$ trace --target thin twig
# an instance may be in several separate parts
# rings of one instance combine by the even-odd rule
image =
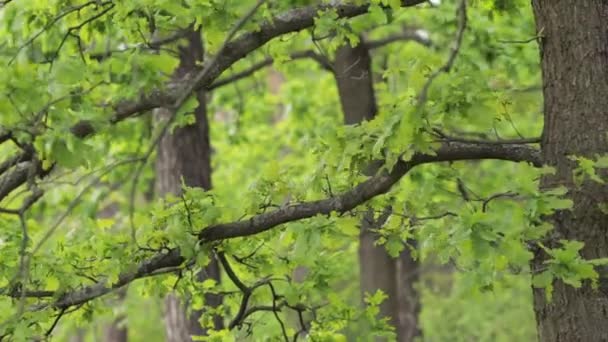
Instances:
[[[35,34],[31,37],[23,44],[18,48],[16,53],[11,59],[8,64],[12,64],[22,49],[31,44],[41,35],[50,28],[56,23],[63,18],[71,13],[79,11],[86,7],[93,5],[99,5],[104,6],[112,3],[111,1],[99,2],[99,0],[92,0],[82,4],[70,7],[52,19],[48,24]]]
[[[205,89],[212,90],[245,78],[264,68],[274,64],[274,58],[269,57],[242,71],[218,80],[214,82]],[[323,69],[331,71],[331,62],[323,56],[311,50],[306,50],[290,54],[290,61],[308,58],[312,59],[317,62]]]
[[[224,42],[213,58],[207,63],[205,65],[202,71],[196,75],[194,79],[179,92],[180,94],[172,107],[172,111],[177,111],[190,96],[191,93],[195,90],[197,86],[206,76],[216,64],[218,59],[224,52],[227,46],[236,34],[267,0],[259,0],[234,26],[228,34]]]
[[[103,176],[104,176],[110,172],[116,167],[132,162],[133,160],[130,159],[114,164],[114,167],[108,169],[103,172],[90,183],[82,189],[82,191],[71,201],[66,210],[58,219],[55,223],[43,236],[32,250],[32,256],[38,252],[42,246],[52,235],[57,229],[63,221],[80,202],[81,199],[87,191],[93,188],[101,182]]]
[[[300,334],[306,333],[308,330],[305,323],[303,316],[303,309],[299,307],[295,307],[287,306],[289,307],[296,311],[297,311],[299,323],[300,323],[300,330],[295,333],[293,338],[293,342],[296,342]]]
[[[244,284],[238,277],[232,268],[227,259],[224,252],[218,252],[217,254],[218,258],[231,281],[244,293],[250,292],[252,290]]]
[[[51,335],[57,324],[67,310],[65,307],[64,309],[62,309],[56,317],[51,326],[47,331],[45,334],[46,337],[48,337]]]
[[[522,40],[498,40],[498,42],[506,44],[526,44],[540,39],[544,37],[543,36],[544,27],[539,30],[538,34],[528,39]]]
[[[60,51],[67,40],[69,36],[75,37],[77,39],[79,46],[79,51],[82,59],[85,61],[82,51],[80,36],[74,33],[74,31],[79,31],[83,27],[101,17],[107,13],[114,8],[115,4],[111,2],[105,3],[110,5],[104,9],[100,12],[88,18],[79,24],[75,26],[70,27],[63,37],[60,43],[56,49],[51,60],[51,69],[53,65],[53,60],[58,56]]]
[[[273,313],[277,321],[280,325],[284,340],[287,342],[289,342],[289,338],[287,334],[285,326],[283,322],[278,313],[280,309],[277,305],[276,299],[277,301],[277,297],[278,299],[275,289],[272,283],[273,282],[268,282],[268,285],[271,291],[272,295],[272,299]]]
[[[428,92],[433,81],[442,73],[448,73],[451,69],[460,50],[467,24],[466,0],[461,0],[460,4],[457,11],[459,19],[459,23],[455,39],[455,42],[452,48],[446,63],[436,70],[429,76],[418,97],[418,101],[417,106],[420,107],[427,101]]]
[[[482,212],[486,212],[489,204],[492,201],[496,199],[503,198],[513,198],[519,196],[519,194],[510,191],[508,192],[495,194],[491,196],[484,200],[483,199],[482,208]]]

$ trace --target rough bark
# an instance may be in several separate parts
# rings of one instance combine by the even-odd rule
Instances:
[[[359,242],[360,288],[363,297],[365,293],[374,293],[379,289],[390,297],[381,305],[381,315],[390,318],[390,323],[395,327],[398,341],[412,341],[416,336],[420,336],[421,332],[418,327],[419,300],[413,285],[417,282],[419,266],[407,250],[396,258],[392,258],[386,251],[384,247],[375,245],[377,238],[376,234],[372,231],[382,225],[383,219],[375,219],[372,214],[363,217]],[[346,124],[355,124],[371,119],[376,115],[377,109],[371,70],[371,60],[368,49],[363,43],[353,47],[346,45],[337,50],[335,62],[335,77]]]
[[[569,189],[568,195],[574,203],[572,211],[561,211],[547,219],[555,226],[548,245],[555,246],[559,239],[569,239],[582,241],[586,244],[581,254],[586,258],[608,257],[608,239],[607,216],[597,205],[608,202],[608,186],[587,181],[580,187],[573,185],[572,172],[575,165],[568,157],[572,155],[590,157],[607,152],[608,110],[608,2],[604,0],[532,0],[538,32],[542,36],[539,40],[542,62],[545,124],[542,142],[542,157],[545,162],[556,168],[556,174],[543,177],[541,187],[564,185]],[[556,282],[551,303],[547,301],[542,290],[534,289],[534,303],[540,342],[567,341],[608,341],[608,271],[601,268],[599,290],[592,290],[588,283],[578,289]],[[547,256],[541,251],[537,251],[533,265],[534,269],[539,269]]]
[[[160,142],[158,147],[156,163],[156,193],[160,196],[170,193],[178,195],[182,192],[182,179],[187,186],[200,187],[207,190],[211,188],[211,176],[209,126],[206,110],[206,100],[204,91],[198,91],[196,95],[199,104],[195,111],[195,123],[167,132]],[[168,295],[165,300],[165,323],[168,341],[191,341],[190,335],[205,335],[206,331],[198,321],[202,312],[193,312],[188,319],[185,314],[185,306],[176,295]],[[200,32],[191,32],[187,37],[187,45],[180,48],[180,63],[175,73],[175,78],[179,79],[196,68],[197,61],[201,61],[203,57],[203,49]],[[210,264],[197,274],[198,281],[211,278],[220,280],[220,272],[218,263],[213,259]],[[221,297],[214,295],[205,295],[205,305],[215,307],[221,303]],[[157,121],[162,125],[168,120],[171,114],[166,110],[156,110]],[[214,317],[214,325],[216,329],[220,329],[223,323],[221,317]]]

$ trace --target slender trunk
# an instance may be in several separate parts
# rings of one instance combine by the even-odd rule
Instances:
[[[608,152],[608,2],[604,0],[532,0],[539,35],[544,89],[544,117],[545,123],[542,142],[542,154],[545,162],[556,168],[556,174],[543,177],[541,187],[566,185],[574,205],[572,211],[561,211],[548,218],[554,225],[554,231],[547,245],[554,246],[559,239],[581,240],[586,244],[581,254],[586,258],[608,257],[608,216],[601,210],[599,204],[608,203],[608,186],[588,181],[580,187],[573,185],[572,172],[575,165],[568,157],[573,155],[591,157]],[[608,272],[605,268],[600,271],[599,290],[593,290],[588,283],[577,289],[556,281],[552,301],[547,301],[542,290],[534,289],[534,304],[540,341],[562,341],[566,342],[583,341],[608,341]],[[539,269],[547,256],[541,251],[537,251],[533,265],[534,269]]]
[[[413,286],[418,281],[419,265],[406,249],[398,258],[393,258],[388,254],[383,246],[378,246],[374,243],[377,237],[372,230],[382,225],[385,219],[374,219],[373,215],[367,215],[362,220],[359,245],[360,281],[361,293],[373,293],[380,289],[389,297],[381,306],[381,315],[390,318],[391,324],[395,327],[398,341],[411,341],[417,336],[421,335],[418,325],[419,299]],[[346,124],[356,124],[373,118],[377,111],[375,96],[373,87],[370,56],[368,50],[362,43],[355,47],[343,46],[337,51],[335,63],[335,75]]]
[[[159,143],[156,164],[156,193],[160,196],[170,193],[175,194],[181,193],[182,178],[186,185],[193,187],[200,187],[207,190],[211,188],[211,176],[209,126],[206,110],[205,92],[200,91],[196,94],[199,104],[195,111],[195,123],[167,133]],[[198,321],[202,312],[194,312],[188,319],[185,314],[185,305],[174,295],[168,295],[165,301],[165,323],[168,341],[191,341],[190,335],[203,335],[207,332]],[[180,63],[175,73],[177,79],[194,70],[198,61],[202,61],[203,55],[203,49],[200,32],[193,32],[187,37],[188,45],[180,48]],[[218,262],[213,259],[210,264],[198,273],[197,277],[200,281],[210,278],[220,280],[220,272]],[[214,295],[205,295],[205,306],[216,307],[221,304],[221,297]],[[160,109],[156,111],[157,120],[162,123],[170,118],[167,110]],[[223,327],[222,317],[214,317],[215,330]]]

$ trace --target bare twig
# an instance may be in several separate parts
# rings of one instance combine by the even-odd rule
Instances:
[[[483,199],[482,208],[482,212],[486,212],[490,202],[496,199],[503,198],[514,198],[520,195],[511,191],[507,192],[495,194],[491,196],[484,200]]]
[[[45,334],[46,337],[50,337],[50,336],[61,318],[62,318],[67,309],[64,308],[58,313],[55,319],[50,327]]]
[[[79,46],[79,52],[84,63],[85,59],[82,54],[82,50],[80,36],[74,33],[75,31],[79,31],[81,28],[90,23],[101,17],[107,13],[114,8],[115,4],[110,1],[105,3],[105,4],[109,5],[98,13],[86,19],[79,24],[68,28],[68,31],[64,35],[60,43],[56,49],[54,53],[52,58],[56,58],[59,54],[60,51],[67,40],[69,36],[76,38]],[[52,67],[52,61],[51,64]]]
[[[217,254],[218,258],[231,281],[244,293],[248,293],[251,289],[244,284],[238,277],[230,265],[226,257],[224,252],[218,252]]]
[[[539,30],[538,34],[528,39],[522,40],[498,40],[498,42],[506,44],[526,44],[531,42],[536,41],[543,37],[543,35],[544,27]]]
[[[289,342],[289,338],[287,334],[285,326],[283,322],[278,313],[279,309],[277,305],[277,295],[274,286],[271,282],[268,282],[268,285],[271,291],[272,295],[272,303],[273,309],[272,311],[275,317],[281,328],[284,340],[287,342]]]
[[[78,5],[72,6],[68,8],[59,14],[51,20],[48,24],[35,34],[31,37],[23,44],[19,47],[14,57],[9,61],[9,66],[13,62],[22,49],[28,46],[34,42],[37,38],[54,25],[60,20],[71,13],[78,12],[86,7],[96,5],[101,5],[102,7],[112,3],[112,1],[107,1],[101,2],[98,0],[92,0],[85,3]]]
[[[289,307],[297,312],[300,326],[300,330],[297,331],[294,335],[292,341],[296,342],[299,336],[300,335],[307,332],[309,330],[308,329],[304,320],[303,313],[303,309],[299,307],[297,307],[287,306]]]

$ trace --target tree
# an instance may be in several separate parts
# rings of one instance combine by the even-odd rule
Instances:
[[[0,335],[13,341],[56,337],[95,318],[113,315],[105,300],[129,285],[127,321],[131,340],[155,340],[160,322],[141,322],[142,312],[155,312],[154,300],[175,292],[198,310],[209,340],[296,340],[304,336],[320,340],[341,340],[347,336],[395,338],[395,321],[380,314],[394,293],[379,291],[365,295],[366,308],[360,308],[356,254],[360,216],[375,213],[376,242],[395,258],[409,249],[424,268],[432,258],[457,268],[449,300],[438,309],[423,303],[442,303],[430,286],[419,286],[423,306],[419,321],[426,338],[453,341],[477,339],[529,340],[534,332],[527,329],[532,314],[530,277],[541,340],[575,339],[605,320],[597,292],[587,286],[605,286],[596,268],[606,263],[598,221],[603,218],[602,210],[588,211],[587,202],[601,200],[604,165],[602,125],[601,21],[607,10],[598,0],[583,3],[533,1],[538,27],[533,26],[532,8],[521,1],[462,1],[432,5],[422,1],[317,2],[301,1],[145,1],[8,1],[0,2],[0,61],[7,69],[0,76],[0,152],[0,248],[5,259],[0,270]],[[337,49],[349,43],[355,51],[362,34],[368,48],[387,46],[370,62],[383,81],[366,84],[359,101],[370,100],[369,121],[343,126],[339,93],[356,83],[336,85],[331,61],[346,51]],[[286,81],[279,93],[271,94],[255,78],[269,64],[284,73]],[[538,59],[533,40],[541,41],[546,120],[541,150],[537,146],[542,123],[537,114],[540,105]],[[432,34],[433,48],[390,44],[405,34],[423,42],[426,35],[405,26],[419,26]],[[152,204],[143,199],[147,187],[155,178],[165,196]],[[208,267],[218,270],[216,259],[225,275],[221,283],[195,276]],[[170,125],[150,125],[150,111],[166,108]],[[112,219],[98,218],[98,210],[111,201],[121,209]],[[585,311],[558,311],[574,298],[590,303]],[[187,73],[178,47],[189,40],[196,56],[188,59]],[[206,46],[193,45],[191,34],[200,28]],[[214,188],[210,180],[210,144],[214,145]],[[202,299],[211,294],[223,296],[217,308]],[[480,314],[491,295],[501,304]],[[275,121],[276,102],[284,103],[282,121]],[[146,166],[157,150],[157,172]],[[296,268],[307,269],[301,280],[291,279]],[[569,5],[580,20],[564,20]],[[577,83],[556,82],[561,75],[570,75]],[[581,71],[568,67],[575,58],[581,61]],[[171,170],[166,161],[184,154]],[[580,56],[574,40],[589,48]],[[592,104],[594,115],[578,121]],[[197,169],[184,164],[186,158],[201,164]],[[441,283],[429,278],[420,277],[423,285]],[[597,329],[585,338],[605,337]],[[518,329],[502,328],[505,318]],[[205,122],[215,127],[207,139]],[[562,182],[574,171],[576,182]],[[599,87],[589,92],[586,81]],[[576,121],[575,129],[560,125]]]
[[[182,184],[191,187],[198,187],[205,190],[210,190],[212,186],[211,177],[211,152],[209,138],[209,126],[206,107],[206,95],[203,89],[196,93],[197,106],[194,110],[194,122],[182,127],[171,127],[174,114],[170,110],[162,109],[157,110],[156,114],[161,130],[169,130],[162,135],[158,145],[155,174],[156,192],[163,197],[169,194],[180,196],[183,190]],[[165,300],[165,322],[168,341],[185,341],[191,339],[190,335],[200,336],[206,334],[206,330],[199,321],[201,313],[196,310],[188,318],[184,311],[186,307],[175,294],[170,294]],[[175,72],[174,77],[178,80],[192,71],[203,58],[203,47],[200,31],[186,32],[187,42],[186,46],[179,47],[180,57],[180,63]],[[219,282],[220,278],[219,264],[212,258],[208,265],[200,270],[197,275],[197,281],[202,282],[209,279]],[[205,294],[204,299],[205,304],[212,308],[218,307],[221,303],[221,297],[213,294]],[[221,330],[223,323],[221,316],[215,316],[212,325],[214,329]]]
[[[608,4],[601,1],[570,2],[566,1],[533,1],[541,52],[541,64],[543,73],[544,113],[545,126],[543,132],[542,151],[543,161],[556,168],[555,174],[543,176],[541,186],[548,187],[558,184],[565,186],[574,204],[571,210],[558,211],[548,219],[555,226],[544,245],[550,248],[559,248],[561,243],[571,247],[570,252],[580,250],[581,255],[587,259],[606,258],[607,243],[605,229],[602,224],[607,216],[601,206],[606,200],[607,192],[604,183],[605,174],[595,175],[595,169],[604,166],[591,162],[606,153],[606,92],[608,88],[608,78],[606,58],[608,34],[602,23],[608,19]],[[534,296],[540,341],[600,341],[608,338],[608,329],[600,328],[608,322],[608,298],[606,294],[606,284],[605,266],[601,275],[594,274],[590,264],[583,269],[573,269],[574,273],[591,272],[592,283],[581,284],[580,279],[565,279],[554,284],[550,299],[538,288]],[[536,250],[533,267],[540,270],[545,268],[551,257],[564,258],[575,257],[545,250]],[[560,274],[566,270],[556,268],[549,262],[549,269],[543,273],[554,272]],[[582,242],[574,247],[563,240],[576,240]]]
[[[414,286],[418,279],[419,266],[408,251],[403,251],[396,259],[388,254],[383,246],[376,246],[378,237],[374,230],[380,229],[392,210],[389,205],[379,216],[372,208],[364,216],[361,223],[359,243],[360,289],[363,299],[366,293],[374,293],[380,289],[391,299],[382,303],[380,313],[381,317],[390,317],[390,324],[396,328],[397,341],[410,341],[421,333],[418,325],[419,303],[419,297],[415,290]],[[339,48],[336,53],[335,64],[335,75],[346,124],[356,124],[368,120],[372,120],[377,113],[377,107],[373,83],[373,77],[369,47],[361,41],[354,47],[347,45]],[[368,168],[372,173],[376,172],[373,163]]]

